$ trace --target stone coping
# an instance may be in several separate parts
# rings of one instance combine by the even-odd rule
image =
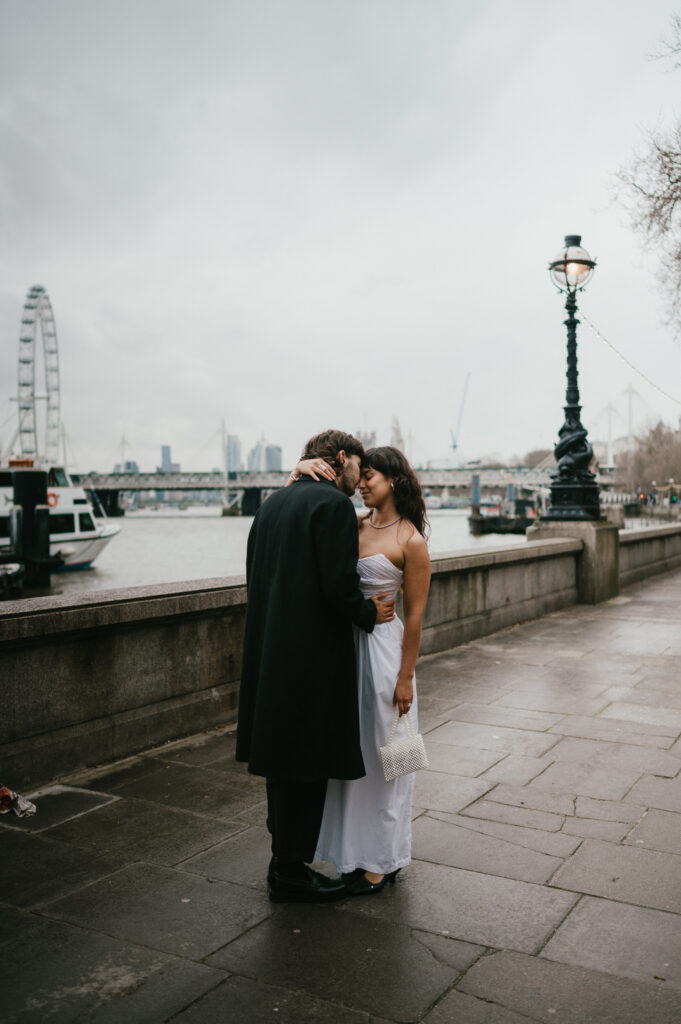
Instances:
[[[234,576],[118,589],[96,592],[23,599],[0,605],[0,644],[59,634],[63,636],[93,629],[130,627],[147,621],[216,614],[228,607],[236,607],[246,603],[245,576]],[[433,559],[433,576],[455,572],[470,572],[577,553],[582,549],[582,542],[575,539],[556,538],[529,543],[525,546],[492,548],[473,553],[463,550],[440,554]]]
[[[681,523],[677,524],[672,524],[655,527],[645,527],[627,530],[620,530],[620,544],[630,544],[637,543],[643,540],[662,538],[672,535],[681,534]]]

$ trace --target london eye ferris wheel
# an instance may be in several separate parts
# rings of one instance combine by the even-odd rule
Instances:
[[[18,435],[22,457],[35,458],[43,455],[50,466],[58,461],[60,436],[60,387],[57,337],[54,317],[48,293],[44,287],[36,285],[28,290],[22,313],[19,341],[18,370]],[[39,325],[41,333],[46,394],[36,394],[36,340]],[[44,445],[41,451],[38,442],[36,399],[47,399]]]

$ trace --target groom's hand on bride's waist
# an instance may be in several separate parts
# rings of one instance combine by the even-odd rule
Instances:
[[[390,597],[388,593],[375,595],[371,598],[377,609],[377,613],[376,624],[381,624],[391,621],[395,615],[395,603],[394,599]]]

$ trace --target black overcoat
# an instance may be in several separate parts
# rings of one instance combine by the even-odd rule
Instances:
[[[376,605],[361,594],[356,566],[358,555],[358,528],[353,504],[331,481],[304,479],[271,495],[258,510],[249,535],[247,555],[248,598],[239,707],[236,759],[248,762],[250,773],[269,777],[294,779],[325,778],[354,779],[365,775],[359,740],[359,717],[352,623],[370,632],[376,621]]]

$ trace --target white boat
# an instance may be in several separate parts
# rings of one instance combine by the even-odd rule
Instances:
[[[48,494],[50,537],[50,556],[60,555],[64,562],[61,571],[88,568],[121,528],[105,518],[95,516],[93,506],[84,489],[74,486],[63,468],[53,467],[48,470]],[[44,468],[31,460],[18,459],[0,463],[0,552],[9,549],[10,524],[9,515],[13,502],[13,489],[11,472],[13,468]]]

